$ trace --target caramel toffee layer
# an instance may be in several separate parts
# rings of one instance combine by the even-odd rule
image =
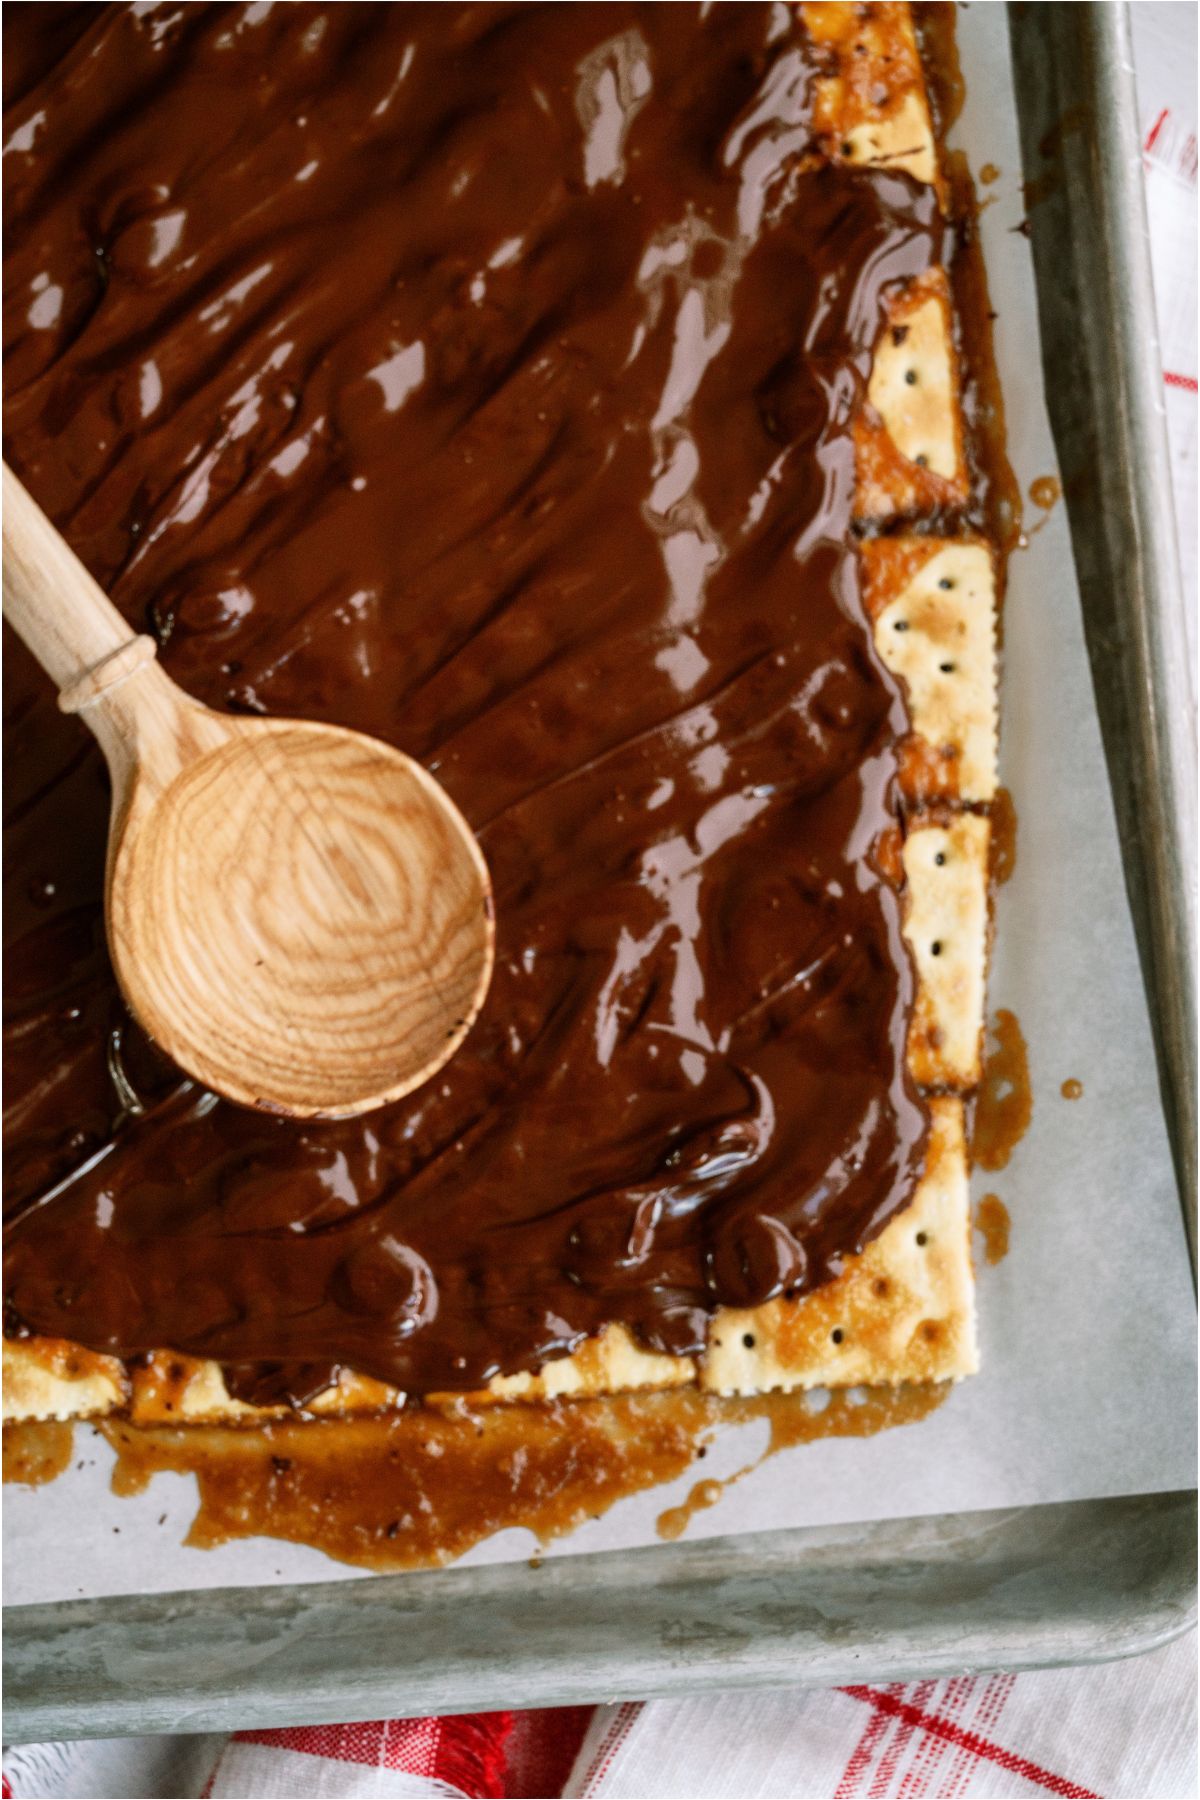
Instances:
[[[850,430],[888,295],[944,258],[946,230],[931,193],[901,175],[821,167],[805,154],[816,55],[770,6],[17,6],[7,11],[7,455],[128,618],[155,631],[171,675],[215,707],[347,722],[400,746],[436,773],[478,832],[494,875],[500,941],[486,1010],[452,1064],[409,1100],[353,1123],[303,1126],[231,1108],[167,1068],[123,1012],[105,951],[101,897],[108,794],[101,756],[18,645],[8,649],[8,1294],[13,1326],[129,1356],[162,1345],[220,1360],[241,1397],[306,1399],[341,1365],[421,1393],[538,1365],[613,1319],[673,1354],[700,1350],[711,1310],[821,1285],[912,1196],[929,1122],[904,1066],[915,977],[873,849],[897,819],[894,774],[906,706],[872,649],[849,530],[854,477]]]

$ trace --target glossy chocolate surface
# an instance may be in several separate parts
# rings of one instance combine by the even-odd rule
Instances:
[[[944,229],[932,195],[903,177],[805,163],[814,55],[774,6],[12,6],[6,15],[7,452],[12,464],[132,622],[156,630],[171,675],[213,706],[347,722],[399,745],[437,774],[478,832],[496,881],[498,964],[485,1010],[455,1061],[411,1099],[357,1122],[310,1127],[239,1111],[183,1081],[127,1020],[105,954],[101,900],[107,789],[99,752],[17,645],[8,646],[7,1061],[9,1323],[126,1355],[162,1345],[221,1360],[243,1396],[306,1398],[341,1365],[423,1392],[536,1365],[612,1319],[675,1354],[701,1348],[710,1310],[821,1284],[907,1201],[921,1167],[928,1119],[903,1065],[914,984],[895,895],[872,856],[896,816],[895,755],[906,707],[869,640],[850,533],[853,416],[889,288],[942,260]]]

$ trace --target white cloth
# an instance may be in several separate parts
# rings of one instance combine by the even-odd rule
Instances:
[[[1012,1800],[1029,1794],[1117,1800],[1189,1800],[1196,1792],[1196,1640],[1191,1635],[1141,1658],[1089,1668],[959,1678],[915,1683],[687,1699],[598,1709],[565,1792],[594,1800],[742,1800],[746,1796],[792,1800],[855,1800],[859,1797],[960,1797],[964,1800]]]

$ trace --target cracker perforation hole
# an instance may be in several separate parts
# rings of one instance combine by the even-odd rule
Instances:
[[[834,1344],[841,1344],[844,1339],[844,1333],[841,1327],[835,1327],[831,1333],[831,1339]]]
[[[915,1234],[915,1242],[918,1247],[925,1247],[928,1243],[928,1232],[921,1230]]]

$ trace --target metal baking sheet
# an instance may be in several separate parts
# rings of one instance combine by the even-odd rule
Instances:
[[[1195,1264],[1196,1148],[1196,928],[1194,871],[1185,865],[1184,844],[1195,841],[1195,742],[1188,746],[1173,724],[1186,716],[1186,643],[1151,266],[1127,6],[1052,4],[1008,8],[1037,288],[1048,406],[1063,478],[1096,698],[1115,803],[1127,886],[1150,1004],[1166,1114]],[[1190,834],[1178,827],[1190,811]]]
[[[1185,1630],[1194,1618],[1195,1495],[1167,1494],[742,1536],[561,1560],[296,1586],[78,1600],[10,1610],[5,1640],[6,1735],[13,1740],[209,1729],[667,1694],[704,1688],[888,1679],[1099,1660],[1146,1650]],[[1051,409],[1069,509],[1122,843],[1182,1192],[1192,1186],[1194,918],[1176,833],[1176,805],[1187,779],[1166,734],[1178,661],[1170,632],[1180,615],[1136,127],[1127,13],[1117,5],[1046,5],[1009,8],[1026,173],[1039,197],[1030,214]]]

